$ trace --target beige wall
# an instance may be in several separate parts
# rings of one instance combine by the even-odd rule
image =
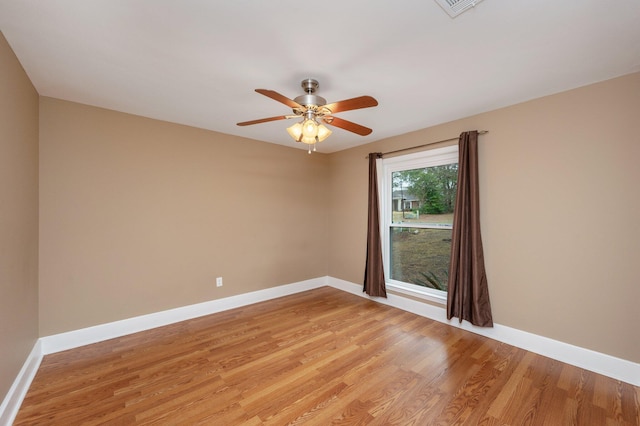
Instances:
[[[329,275],[360,284],[362,280],[365,251],[367,163],[364,157],[368,152],[386,151],[449,138],[465,130],[486,129],[491,132],[480,137],[481,221],[488,279],[495,322],[640,363],[640,340],[638,336],[640,289],[640,108],[640,72],[630,75],[445,124],[330,155],[331,196],[329,218]]]
[[[302,150],[250,140],[49,98],[40,99],[40,334],[44,336],[172,308],[327,275],[328,157],[320,154],[309,155]],[[216,276],[224,277],[224,287],[215,288]]]
[[[1,32],[0,35],[0,402],[12,384],[38,337],[38,161],[38,95]]]

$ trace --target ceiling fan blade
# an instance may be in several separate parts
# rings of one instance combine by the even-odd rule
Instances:
[[[286,97],[272,90],[262,89],[255,89],[255,91],[263,95],[282,103],[292,108],[304,109],[302,106],[293,100]]]
[[[370,96],[362,96],[353,98],[332,103],[324,106],[330,110],[332,114],[333,113],[377,106],[378,104],[377,100]]]
[[[262,123],[267,122],[280,120],[298,117],[299,116],[274,116],[276,117],[272,117],[255,120],[237,123],[238,126],[244,126]]]
[[[368,135],[372,133],[372,129],[363,126],[347,120],[332,116],[323,116],[323,121],[327,124],[338,127],[351,132],[364,136]]]

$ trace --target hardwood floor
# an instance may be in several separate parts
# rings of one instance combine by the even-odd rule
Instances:
[[[137,424],[282,425],[290,424],[389,425],[640,425],[640,388],[331,288],[327,287],[46,356],[16,418],[15,425]]]

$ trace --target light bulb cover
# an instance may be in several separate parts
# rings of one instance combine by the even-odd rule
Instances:
[[[314,139],[315,141],[315,138],[318,134],[318,129],[319,125],[318,124],[315,120],[311,119],[305,119],[303,123],[302,124],[302,131],[303,137],[309,139]]]
[[[293,125],[287,128],[287,131],[292,138],[297,142],[301,141],[302,135],[302,125],[299,121]]]
[[[318,138],[318,142],[321,142],[327,138],[332,134],[332,131],[322,124],[321,123],[318,127],[318,132],[317,136]]]

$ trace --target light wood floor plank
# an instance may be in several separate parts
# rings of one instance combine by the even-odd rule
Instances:
[[[640,388],[400,310],[326,287],[171,325],[51,355],[45,356],[16,418],[15,425],[196,425],[414,425],[640,425]]]

